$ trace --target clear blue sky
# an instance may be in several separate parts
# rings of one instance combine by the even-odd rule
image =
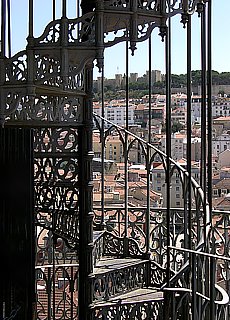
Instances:
[[[230,20],[229,16],[230,8],[230,0],[213,0],[213,69],[219,72],[227,71],[230,72]],[[28,27],[28,0],[11,0],[12,12],[11,11],[12,21],[12,48],[13,54],[24,49],[26,45],[26,39]],[[186,73],[186,56],[185,37],[186,31],[179,22],[180,17],[173,18],[172,55],[172,73]],[[122,43],[106,50],[105,55],[105,76],[108,78],[113,78],[115,73],[125,73],[125,45]],[[52,18],[51,8],[52,0],[40,0],[35,2],[35,36],[39,36],[42,32],[45,26]],[[133,58],[130,54],[129,72],[137,72],[141,77],[148,69],[148,52],[147,50],[148,42],[139,43]],[[157,27],[152,34],[152,69],[156,69],[161,70],[164,74],[164,45],[158,35]],[[200,21],[195,13],[193,20],[193,28],[192,39],[193,43],[192,64],[192,69],[200,69],[200,36],[199,25]],[[75,0],[68,0],[69,5],[68,12],[69,17],[75,17]],[[61,0],[56,0],[57,12],[57,18],[60,14]],[[95,78],[101,75],[95,70]]]

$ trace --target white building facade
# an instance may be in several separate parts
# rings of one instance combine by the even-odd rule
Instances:
[[[105,119],[106,119],[113,122],[113,123],[122,127],[125,127],[126,123],[126,106],[124,102],[112,102],[109,104],[104,106],[104,115]],[[134,123],[134,113],[135,105],[133,104],[129,104],[128,109],[128,119],[129,125],[133,125]],[[98,105],[94,107],[94,112],[99,115],[101,116],[102,114],[102,106]],[[110,125],[105,123],[105,127],[110,126]]]
[[[220,135],[213,139],[212,145],[213,149],[213,154],[214,156],[218,156],[219,154],[228,149],[230,149],[230,135],[228,133],[224,133]]]

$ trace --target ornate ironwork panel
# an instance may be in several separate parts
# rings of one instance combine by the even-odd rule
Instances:
[[[107,300],[111,297],[140,288],[146,285],[147,270],[147,266],[148,262],[145,261],[141,262],[140,261],[130,266],[130,265],[125,266],[115,270],[99,272],[95,275],[94,284],[94,300],[100,301],[101,300]]]
[[[79,202],[78,198],[79,194],[78,175],[78,134],[76,128],[57,128],[39,128],[34,130],[34,152],[35,156],[34,165],[35,176],[34,180],[35,194],[35,212],[36,226],[42,229],[52,231],[55,238],[62,238],[67,246],[76,250],[78,242],[79,212]],[[38,233],[42,234],[41,229]]]
[[[77,293],[78,289],[78,265],[73,263],[70,265],[61,264],[56,267],[48,265],[41,267],[36,267],[36,283],[37,305],[37,309],[36,320],[48,320],[52,319],[69,320],[78,319],[78,297]]]
[[[113,320],[111,319],[132,320],[137,320],[142,319],[144,320],[151,319],[155,320],[160,319],[163,315],[163,299],[160,298],[150,302],[146,301],[140,301],[133,303],[114,303],[110,305],[106,305],[106,304],[102,307],[95,307],[95,310],[93,319],[106,319]]]

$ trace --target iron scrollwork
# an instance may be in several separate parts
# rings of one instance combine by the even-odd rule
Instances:
[[[95,307],[94,320],[99,319],[106,319],[110,320],[114,319],[129,320],[136,320],[141,319],[146,320],[150,319],[157,320],[163,316],[163,298],[159,298],[152,301],[144,301],[129,303],[115,303],[111,305],[106,305],[103,307]]]
[[[26,81],[28,72],[27,59],[27,54],[26,50],[20,52],[15,55],[10,59],[6,60],[5,67],[5,82],[8,83],[18,83],[18,81]]]
[[[34,143],[35,159],[34,164],[35,170],[35,201],[36,225],[48,230],[52,230],[56,237],[61,237],[66,241],[67,245],[76,249],[78,241],[79,227],[78,206],[79,208],[78,197],[78,164],[77,157],[78,137],[77,130],[72,128],[45,128],[35,130],[34,139]]]
[[[77,293],[78,271],[78,265],[71,264],[71,266],[59,265],[53,270],[51,266],[36,267],[36,277],[37,309],[37,319],[40,320],[49,318],[51,314],[56,319],[68,319],[70,320],[77,319],[78,312],[77,303]]]
[[[144,286],[146,282],[146,261],[141,263],[133,263],[132,265],[128,265],[124,267],[117,270],[108,271],[103,273],[97,273],[94,280],[94,300],[107,300],[110,298],[122,293],[128,292],[135,289],[140,288]]]
[[[17,99],[13,100],[12,94],[8,97],[9,103],[9,107],[5,112],[6,120],[18,122],[17,121],[29,122],[31,121],[46,122],[79,122],[80,120],[79,110],[80,104],[81,99],[72,97],[62,96],[38,95],[40,96],[17,95],[15,92],[14,97],[16,94]]]

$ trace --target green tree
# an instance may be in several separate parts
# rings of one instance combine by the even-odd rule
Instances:
[[[177,121],[175,123],[174,121],[171,128],[172,132],[173,133],[178,132],[184,128],[184,125]]]
[[[217,93],[222,97],[224,97],[225,93],[224,90],[221,90]]]

